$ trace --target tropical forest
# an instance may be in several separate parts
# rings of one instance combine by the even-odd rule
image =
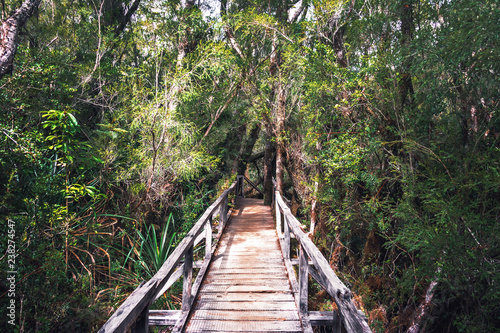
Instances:
[[[0,0],[0,332],[97,332],[137,288],[153,278],[204,213],[242,175],[255,186],[244,185],[245,197],[258,198],[271,207],[280,193],[305,233],[352,295],[352,301],[372,332],[500,332],[500,2],[492,0]],[[335,311],[337,301],[310,275],[307,304],[311,311]],[[182,277],[152,304],[150,309],[184,310]],[[170,332],[167,326],[149,326],[150,332]],[[235,209],[236,193],[226,196],[229,208]],[[313,332],[330,332],[332,328],[317,326]],[[203,257],[203,251],[194,248],[195,261]]]

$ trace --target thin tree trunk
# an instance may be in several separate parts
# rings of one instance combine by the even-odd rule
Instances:
[[[286,93],[280,78],[277,90],[278,88],[278,104],[275,112],[276,120],[276,139],[277,143],[276,160],[276,181],[277,189],[281,195],[283,192],[284,173],[283,160],[284,153],[285,117]]]
[[[0,29],[0,79],[7,74],[12,73],[13,69],[13,62],[17,50],[19,30],[23,27],[38,7],[42,0],[26,0],[14,13],[1,24]]]
[[[427,290],[425,298],[419,306],[416,311],[415,316],[412,323],[410,327],[407,331],[407,333],[418,333],[421,328],[423,320],[426,316],[435,293],[435,288],[438,282],[436,277],[431,282]],[[437,273],[439,274],[440,270],[438,268]]]
[[[272,203],[273,193],[272,176],[273,178],[273,156],[274,150],[271,142],[268,138],[265,143],[264,158],[264,204],[269,205]]]
[[[413,21],[413,0],[402,0],[401,5],[402,6],[401,13],[401,30],[402,34],[401,41],[401,45],[403,57],[403,61],[402,76],[399,87],[400,91],[401,108],[412,104],[414,92],[410,71],[411,63],[412,63],[409,50],[413,35],[414,26]]]

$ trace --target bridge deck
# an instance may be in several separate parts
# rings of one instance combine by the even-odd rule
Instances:
[[[185,332],[298,332],[302,330],[298,312],[288,278],[275,229],[270,207],[264,206],[262,200],[240,198],[236,212],[221,239],[220,243],[201,288]]]

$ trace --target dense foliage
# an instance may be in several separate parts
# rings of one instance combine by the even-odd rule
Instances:
[[[16,326],[1,321],[0,330],[22,332],[95,331],[141,281],[151,276],[206,207],[236,173],[244,173],[263,185],[269,202],[270,176],[277,176],[278,188],[292,200],[294,212],[309,229],[314,239],[342,280],[357,294],[355,298],[375,332],[495,332],[500,326],[500,188],[499,33],[500,7],[492,0],[297,1],[242,1],[56,0],[43,2],[20,32],[13,72],[0,78],[0,167],[1,299],[10,300],[6,272],[16,270]],[[318,289],[310,308],[331,309],[331,301]],[[18,1],[5,0],[0,10],[2,23],[20,5]],[[175,307],[180,301],[174,291],[160,300],[162,306]],[[9,266],[9,239],[16,240],[15,268]],[[1,302],[2,314],[9,304]]]

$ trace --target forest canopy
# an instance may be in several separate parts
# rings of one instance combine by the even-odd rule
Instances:
[[[222,1],[122,0],[3,0],[0,7],[0,270],[0,307],[5,315],[11,298],[7,272],[16,270],[15,300],[17,316],[14,325],[2,320],[0,330],[7,332],[96,331],[140,282],[150,278],[208,205],[241,173],[263,187],[265,203],[271,203],[273,176],[278,190],[291,201],[293,211],[343,282],[354,292],[356,305],[364,311],[374,332],[496,332],[500,326],[500,90],[499,3],[492,0],[314,0]],[[311,306],[321,310],[332,310],[332,300],[318,288],[312,295]],[[179,292],[174,289],[159,300],[164,308],[179,308]],[[167,239],[161,256],[147,248],[162,235]]]

